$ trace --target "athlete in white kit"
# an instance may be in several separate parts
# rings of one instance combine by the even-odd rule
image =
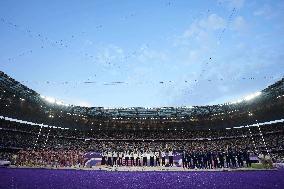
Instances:
[[[142,156],[143,156],[143,166],[147,166],[147,153],[144,149]]]
[[[110,151],[108,151],[107,156],[107,164],[108,166],[112,166],[112,152]]]
[[[117,166],[117,162],[118,154],[115,150],[113,153],[113,166]]]
[[[128,166],[129,157],[130,157],[129,151],[127,151],[124,153],[125,159],[125,165]]]
[[[123,153],[121,150],[118,154],[118,165],[121,166],[122,166],[122,164],[123,160],[122,162],[123,157]]]
[[[136,166],[141,166],[141,161],[140,161],[142,153],[141,153],[139,149],[137,152],[136,162]]]
[[[134,161],[134,166],[138,166],[138,160],[137,162],[138,154],[138,153],[136,149],[135,149],[133,153]]]
[[[107,160],[107,153],[108,152],[104,151],[102,153],[102,158],[101,165],[105,165]]]

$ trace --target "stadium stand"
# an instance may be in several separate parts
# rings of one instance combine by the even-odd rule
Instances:
[[[91,108],[68,105],[40,95],[1,72],[0,77],[0,104],[1,108],[0,113],[0,159],[8,160],[17,165],[42,166],[85,166],[88,159],[88,153],[98,153],[101,158],[101,164],[122,164],[119,158],[123,159],[124,165],[129,163],[139,165],[136,161],[138,157],[140,164],[145,156],[150,159],[150,165],[153,165],[153,158],[161,160],[167,156],[167,163],[171,166],[171,156],[178,154],[181,158],[183,165],[192,168],[243,167],[245,161],[249,167],[249,157],[261,154],[269,155],[274,162],[283,161],[284,139],[284,128],[283,124],[284,112],[284,79],[249,97],[237,102],[208,106],[148,108],[127,108],[107,109],[100,107]]]

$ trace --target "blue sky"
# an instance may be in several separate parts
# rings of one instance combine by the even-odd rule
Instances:
[[[92,1],[77,1],[73,0],[49,1],[38,0],[30,1],[11,1],[0,1],[0,69],[19,81],[43,95],[53,97],[67,103],[88,106],[121,107],[141,106],[146,107],[177,106],[184,106],[214,104],[233,101],[260,90],[280,79],[284,74],[284,37],[284,1],[254,0],[217,0],[197,1],[178,0],[174,1],[150,0],[141,1],[133,0],[112,1],[108,0]]]

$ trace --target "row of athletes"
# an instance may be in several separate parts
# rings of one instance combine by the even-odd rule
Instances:
[[[251,166],[250,156],[248,150],[232,150],[230,147],[229,149],[216,152],[217,151],[190,151],[192,152],[183,151],[181,154],[182,166],[185,168],[198,168],[202,169],[223,168],[231,168],[244,167],[244,161],[246,164],[246,168]],[[166,151],[151,151],[128,151],[122,152],[110,151],[106,151],[102,153],[102,160],[101,164],[111,166],[148,166],[148,159],[151,166],[165,166],[167,161],[169,166],[173,166],[174,162],[173,160],[174,154],[172,150]]]
[[[250,154],[249,150],[243,149],[236,149],[228,148],[227,150],[213,151],[194,151],[190,152],[184,151],[182,153],[182,166],[185,168],[195,168],[204,169],[223,168],[240,168],[245,166],[246,164],[246,167],[251,167]]]
[[[142,151],[137,150],[133,151],[119,151],[121,152],[113,151],[106,151],[102,152],[102,158],[101,165],[116,166],[149,166],[147,165],[154,166],[164,166],[166,165],[166,161],[168,162],[169,166],[173,166],[173,152],[172,150],[166,151],[168,152],[162,151],[150,151],[152,150]],[[149,160],[149,165],[148,163]]]

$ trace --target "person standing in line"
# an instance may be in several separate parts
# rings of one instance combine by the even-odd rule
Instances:
[[[214,167],[215,169],[218,168],[218,154],[215,152],[213,152],[213,157]]]
[[[150,166],[153,167],[154,165],[154,153],[151,149],[150,151]]]
[[[160,166],[160,153],[161,152],[157,151],[155,153],[156,162],[156,166]]]
[[[116,151],[114,151],[113,154],[113,166],[117,166],[117,159],[118,155]]]
[[[143,166],[147,166],[147,153],[144,149],[143,156]]]
[[[219,163],[219,168],[224,168],[224,158],[223,151],[221,151],[218,153]]]
[[[108,161],[107,159],[107,164],[108,166],[112,166],[112,153],[113,152],[109,151],[107,157]]]
[[[106,163],[106,156],[107,156],[105,151],[102,151],[102,156],[101,165],[105,165]]]
[[[250,154],[250,153],[246,148],[243,152],[243,156],[246,163],[246,167],[251,167]]]
[[[125,166],[128,166],[129,164],[128,160],[129,162],[129,151],[127,151],[123,154],[125,154]]]
[[[121,150],[118,154],[118,165],[121,166],[122,166],[123,161],[122,163],[123,156],[123,152]]]
[[[200,150],[201,149],[198,149],[197,158],[197,164],[199,169],[203,168],[202,167],[202,154]]]
[[[133,156],[133,165],[136,166],[137,166],[136,161],[136,160],[138,156],[138,154],[137,149],[134,149]]]
[[[134,154],[133,149],[130,153],[130,165],[133,166],[134,166]]]
[[[207,158],[207,165],[208,169],[212,169],[213,168],[212,164],[213,165],[212,160],[213,158],[212,157],[212,153],[209,149],[209,151],[207,151],[207,156],[206,154]]]
[[[166,155],[164,151],[161,152],[162,162],[162,166],[165,166],[165,157]]]
[[[183,168],[187,168],[187,154],[185,150],[183,150],[182,155],[182,164]]]
[[[190,169],[192,165],[191,160],[191,152],[189,151],[187,151],[186,159],[187,163],[188,169]]]
[[[234,153],[232,148],[229,148],[228,153],[229,155],[229,159],[231,163],[231,167],[230,165],[231,168],[235,168],[235,160]]]
[[[192,150],[192,155],[191,155],[193,160],[193,164],[192,168],[195,169],[197,168],[197,154],[195,149],[193,152]]]
[[[243,151],[239,150],[237,152],[237,156],[236,154],[237,158],[238,167],[243,167],[243,161],[242,156],[242,152]]]
[[[203,168],[206,169],[208,168],[208,161],[207,150],[203,150],[202,154],[203,152]]]
[[[169,166],[171,166],[172,168],[173,164],[173,153],[172,149],[169,149],[169,154],[168,152],[169,160]]]
[[[140,160],[141,154],[140,150],[136,150],[136,166],[141,166],[141,164]]]
[[[230,168],[231,166],[229,154],[228,149],[226,152],[225,158],[226,156],[226,168]]]
[[[142,166],[144,166],[143,157],[144,159],[144,151],[141,150],[140,153],[140,157],[142,162]]]

